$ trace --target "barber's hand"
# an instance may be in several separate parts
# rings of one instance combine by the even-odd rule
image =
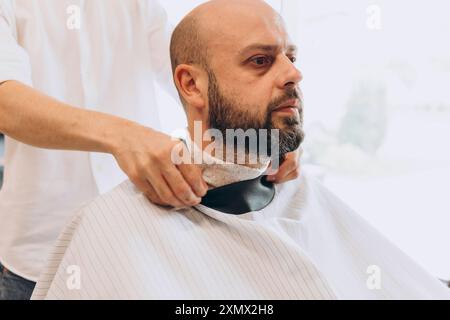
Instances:
[[[301,147],[292,153],[286,154],[284,162],[280,166],[278,170],[274,170],[273,168],[269,168],[268,173],[267,180],[276,183],[283,183],[298,178],[300,174],[300,159],[302,155],[303,151]]]
[[[123,133],[113,147],[112,153],[121,168],[135,185],[155,204],[179,208],[197,205],[201,202],[201,198],[205,195],[208,189],[206,182],[203,180],[201,169],[195,165],[186,164],[176,165],[172,162],[171,156],[172,150],[181,141],[173,141],[170,136],[164,134],[143,126],[132,124],[128,124],[126,129],[122,129]]]

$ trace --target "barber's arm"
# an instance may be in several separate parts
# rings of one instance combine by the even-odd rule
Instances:
[[[166,135],[133,122],[110,115],[77,108],[58,101],[39,92],[31,87],[31,72],[26,52],[17,44],[14,34],[13,15],[5,5],[0,12],[0,132],[23,143],[41,148],[109,153],[113,155],[124,172],[128,175],[132,182],[154,202],[158,204],[180,207],[198,204],[208,188],[202,178],[200,169],[192,165],[175,166],[171,160],[171,151],[176,142]],[[1,1],[4,6],[7,2]]]
[[[132,182],[155,202],[180,207],[200,203],[200,198],[207,192],[207,187],[201,176],[200,170],[194,166],[184,165],[176,167],[171,160],[171,150],[177,142],[173,141],[170,137],[151,129],[127,120],[106,114],[85,110],[70,106],[55,100],[17,81],[7,81],[0,85],[0,132],[19,141],[36,147],[63,150],[73,150],[109,153],[113,155],[124,172],[128,175]]]

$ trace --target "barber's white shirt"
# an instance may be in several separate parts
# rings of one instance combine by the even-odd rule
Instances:
[[[262,210],[239,215],[227,214],[201,206],[179,211],[162,208],[150,203],[128,180],[112,191],[98,198],[80,212],[64,231],[57,242],[33,294],[33,299],[334,299],[450,299],[450,290],[424,270],[369,225],[314,179],[304,175],[303,177],[276,187],[276,194],[272,203]]]
[[[0,0],[0,82],[7,80],[18,80],[55,98],[72,105],[112,114],[139,122],[149,127],[160,128],[156,107],[154,80],[161,80],[176,98],[171,78],[168,46],[170,33],[165,12],[156,0]],[[110,155],[38,149],[18,142],[10,138],[6,138],[4,185],[0,193],[0,261],[12,271],[28,279],[36,281],[48,252],[64,225],[76,209],[99,194],[108,191],[126,178]],[[77,25],[78,11],[80,18],[80,29],[70,29]]]

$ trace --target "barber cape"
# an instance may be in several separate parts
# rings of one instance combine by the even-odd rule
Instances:
[[[303,173],[302,177],[290,182],[274,186],[274,199],[260,210],[239,214],[225,213],[202,205],[178,211],[154,205],[128,181],[97,199],[79,213],[60,236],[34,291],[32,299],[280,299],[450,299],[450,292],[440,281],[431,276],[381,235],[313,178]]]

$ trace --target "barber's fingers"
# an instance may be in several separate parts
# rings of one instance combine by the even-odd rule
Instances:
[[[156,191],[151,185],[148,181],[149,189],[150,191],[147,193],[145,193],[146,196],[152,203],[163,206],[171,206],[167,203],[166,203],[160,199]],[[181,206],[179,207],[174,207],[177,209],[185,208],[187,206]]]
[[[201,168],[196,165],[192,164],[181,164],[177,166],[177,167],[183,176],[186,181],[190,186],[195,193],[197,197],[204,197],[208,191],[208,187],[202,176],[202,172]]]
[[[168,204],[161,200],[156,191],[147,180],[148,187],[148,191],[144,192],[144,193],[146,196],[152,203],[163,206],[167,206]]]
[[[176,196],[166,180],[164,176],[159,173],[149,172],[146,177],[148,181],[151,185],[153,189],[164,204],[165,205],[175,207],[177,208],[186,206],[183,201],[182,201]]]
[[[266,170],[265,175],[267,175],[267,178],[271,178],[268,180],[272,180],[274,179],[276,174],[278,173],[279,169],[280,168],[276,169],[272,168],[272,162],[271,162],[268,169]]]
[[[162,173],[167,185],[171,188],[172,194],[176,197],[185,205],[191,206],[199,204],[201,202],[201,198],[197,196],[193,190],[185,179],[183,175],[180,171],[176,165],[169,164],[162,168]]]
[[[292,174],[297,172],[298,170],[298,164],[294,161],[291,159],[289,159],[282,164],[276,174],[268,177],[268,180],[277,183],[282,183],[290,180],[287,178],[293,175]]]
[[[153,203],[162,206],[171,206],[166,202],[165,202],[159,197],[157,192],[156,191],[148,181],[147,180],[148,190],[149,191],[144,192],[145,196]],[[180,207],[174,206],[175,208],[180,209],[186,207],[184,206],[178,206]]]
[[[293,152],[286,154],[285,160],[281,165],[278,170],[274,173],[269,172],[269,176],[267,177],[268,181],[272,181],[276,183],[283,183],[297,178],[300,174],[300,158],[303,152],[304,151],[300,148]]]
[[[174,164],[177,170],[179,170],[187,184],[188,184],[197,197],[201,197],[205,196],[206,192],[208,191],[208,187],[202,176],[202,171],[200,167],[194,164],[190,163],[184,163],[182,162],[176,165],[172,160],[172,164]],[[180,141],[175,147],[177,151],[177,155],[182,149],[183,154],[190,154],[186,144]],[[188,192],[188,190],[184,190],[184,192]],[[173,167],[169,168],[173,170]]]
[[[273,182],[280,184],[280,183],[284,183],[289,181],[297,179],[300,175],[301,174],[301,170],[299,166],[298,168],[292,171],[285,176],[277,179]]]

